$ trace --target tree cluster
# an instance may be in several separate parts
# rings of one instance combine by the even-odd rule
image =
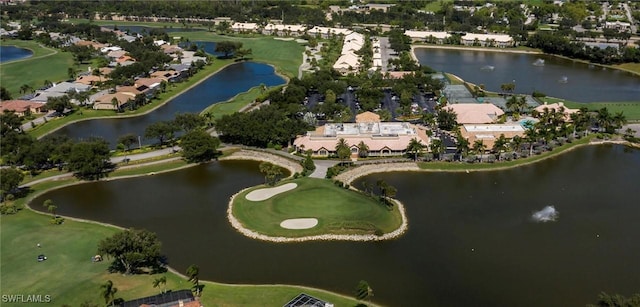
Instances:
[[[137,274],[141,272],[147,268],[153,272],[161,272],[165,270],[165,265],[162,260],[161,249],[161,244],[156,234],[147,230],[128,229],[117,233],[99,242],[97,252],[100,255],[108,255],[114,259],[109,268],[109,272],[116,272],[126,274]]]

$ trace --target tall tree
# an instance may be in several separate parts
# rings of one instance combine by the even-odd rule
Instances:
[[[165,288],[167,281],[166,276],[161,276],[163,277],[155,278],[153,281],[153,287],[156,288],[161,288],[161,294],[165,293]]]
[[[137,143],[138,140],[136,136],[130,133],[128,134],[126,134],[119,137],[117,141],[119,144],[123,144],[126,148],[128,152],[134,144]]]
[[[4,168],[0,168],[0,190],[2,199],[5,200],[7,195],[12,195],[16,193],[18,188],[20,184],[24,178],[24,173],[16,168],[6,168],[2,167]]]
[[[418,157],[421,155],[425,145],[420,142],[417,138],[412,138],[407,146],[406,151],[408,153],[413,157],[414,161],[417,161]]]
[[[125,274],[134,274],[143,268],[150,268],[156,271],[161,271],[163,268],[162,258],[160,252],[161,248],[161,244],[155,233],[145,230],[128,229],[117,233],[110,237],[106,238],[99,242],[98,247],[98,254],[108,255],[114,258],[109,270],[113,272],[119,272]]]
[[[220,142],[218,138],[212,136],[205,131],[199,129],[197,130],[193,130],[182,136],[180,145],[182,149],[182,156],[189,162],[203,162],[208,161],[216,157],[217,153],[217,149],[220,144]]]
[[[363,280],[360,280],[355,289],[356,299],[361,300],[367,299],[368,298],[373,295],[373,290],[367,282]]]
[[[216,42],[215,52],[220,52],[224,53],[224,58],[229,58],[229,56],[237,51],[237,50],[242,48],[242,43],[240,42],[226,41]]]
[[[105,140],[96,138],[74,144],[71,148],[68,160],[68,169],[73,172],[76,177],[87,180],[97,180],[105,176],[114,169],[114,165],[110,161],[110,150],[108,144]]]
[[[437,112],[437,119],[438,127],[441,129],[451,131],[457,126],[457,114],[452,110],[447,108],[443,108]]]
[[[459,130],[458,131],[456,135],[456,152],[459,156],[459,160],[462,161],[463,158],[467,155],[469,151],[469,147],[470,143],[469,143],[468,139],[463,137]]]
[[[160,121],[151,124],[147,126],[145,130],[144,137],[148,139],[157,138],[159,142],[159,145],[164,145],[165,142],[173,139],[175,134],[178,129],[174,123],[170,121]]]
[[[259,168],[260,172],[265,176],[265,183],[269,185],[274,185],[278,181],[280,176],[282,175],[282,171],[280,167],[271,163],[267,162],[264,162],[260,163]]]
[[[369,154],[369,148],[367,144],[363,141],[361,141],[358,145],[358,156],[361,158],[366,158]]]
[[[185,132],[189,132],[197,128],[201,127],[205,125],[205,118],[196,113],[179,113],[175,115],[174,121],[175,125],[179,127]]]
[[[108,281],[104,283],[106,284],[101,285],[101,290],[102,288],[101,294],[105,300],[105,303],[109,306],[115,306],[114,302],[115,300],[115,294],[117,293],[118,289],[114,286],[112,281],[110,280],[106,280]]]
[[[505,150],[508,143],[508,141],[504,135],[505,134],[501,134],[498,139],[495,140],[492,150],[496,155],[496,156],[500,162],[501,159],[501,152]]]
[[[197,265],[191,264],[187,269],[186,273],[189,281],[193,283],[196,294],[196,296],[200,296],[201,291],[201,287],[199,283],[199,268]]]
[[[435,160],[440,160],[441,156],[441,154],[445,152],[446,149],[441,139],[439,138],[433,138],[429,147]]]
[[[12,98],[11,93],[4,87],[0,87],[0,100],[11,100]]]
[[[351,151],[349,145],[344,138],[340,138],[337,143],[335,149],[337,155],[341,162],[342,164],[351,155]]]
[[[481,163],[483,159],[483,155],[486,149],[486,145],[481,141],[483,140],[476,140],[473,145],[473,151],[474,151],[476,155],[480,155],[479,159],[480,159]]]

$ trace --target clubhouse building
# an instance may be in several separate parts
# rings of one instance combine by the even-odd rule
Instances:
[[[306,135],[300,136],[294,141],[294,146],[297,151],[302,153],[311,150],[314,157],[327,157],[336,154],[336,146],[340,139],[344,139],[347,143],[351,150],[352,158],[357,158],[359,150],[358,144],[364,143],[368,148],[368,156],[377,157],[397,156],[405,154],[410,141],[415,138],[425,146],[429,146],[429,139],[425,130],[409,123],[399,122],[382,122],[377,114],[370,112],[365,112],[356,116],[356,123],[330,123],[319,127],[313,131],[309,131]]]

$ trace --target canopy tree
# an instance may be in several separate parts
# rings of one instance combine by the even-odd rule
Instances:
[[[217,42],[216,45],[215,52],[220,52],[224,53],[224,58],[229,58],[231,54],[235,53],[237,50],[241,49],[243,44],[241,42],[227,41],[220,41],[222,42]]]
[[[68,162],[68,169],[73,172],[76,177],[87,180],[97,180],[105,176],[114,169],[114,165],[110,161],[110,151],[108,143],[104,139],[97,138],[86,141],[77,143],[72,146]]]
[[[15,168],[2,168],[0,171],[0,190],[2,199],[5,199],[7,194],[14,194],[17,190],[25,175],[19,169]]]
[[[220,144],[220,140],[217,138],[212,136],[205,131],[201,130],[193,130],[182,136],[180,145],[182,149],[182,156],[189,162],[201,162],[208,161],[216,157],[217,153],[217,149]]]
[[[143,269],[150,269],[155,272],[164,271],[164,264],[160,253],[161,247],[161,243],[158,239],[156,234],[147,230],[128,229],[117,233],[99,242],[98,247],[98,254],[103,254],[115,258],[109,268],[109,272],[117,272],[127,274],[134,274],[142,272]]]

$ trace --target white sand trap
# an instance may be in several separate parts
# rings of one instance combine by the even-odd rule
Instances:
[[[318,223],[318,220],[315,218],[298,218],[296,219],[289,219],[282,221],[280,225],[282,228],[289,229],[307,229],[315,227]]]
[[[289,41],[291,41],[295,39],[293,38],[285,38],[275,37],[274,40]]]
[[[260,189],[252,191],[246,195],[246,199],[250,201],[261,201],[266,200],[277,194],[292,190],[297,187],[297,183],[288,183],[283,185],[271,188]]]
[[[304,43],[308,43],[308,40],[302,39],[296,39],[296,42],[299,43],[303,44]]]

